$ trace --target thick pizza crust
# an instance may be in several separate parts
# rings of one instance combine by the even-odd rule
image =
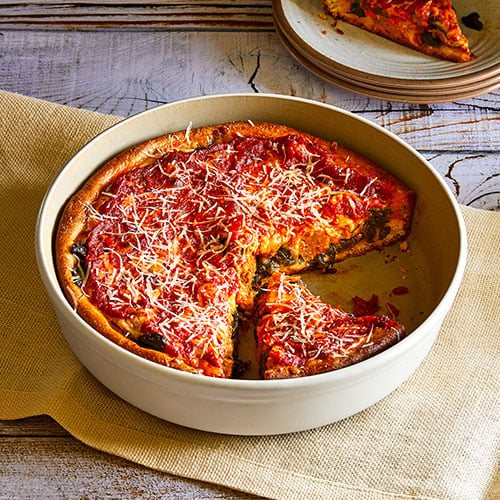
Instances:
[[[181,131],[165,135],[135,146],[112,159],[96,172],[68,202],[60,220],[55,242],[55,251],[56,267],[61,286],[66,296],[79,315],[95,329],[117,345],[144,358],[162,365],[193,373],[203,373],[207,368],[210,372],[210,366],[201,366],[197,369],[187,364],[182,359],[170,357],[165,353],[141,347],[135,341],[125,337],[89,299],[73,281],[72,270],[75,265],[75,259],[70,251],[72,246],[86,225],[85,205],[95,202],[105,187],[120,175],[133,169],[146,167],[169,151],[194,149],[205,146],[210,143],[216,130],[222,130],[217,125],[196,130],[192,134],[186,131]],[[232,345],[228,345],[228,358],[219,376],[230,377],[232,370]]]
[[[268,362],[268,353],[263,352],[261,356],[261,370],[264,378],[267,380],[310,376],[335,370],[358,363],[375,355],[385,350],[395,344],[401,339],[406,336],[406,330],[402,325],[400,329],[388,331],[382,328],[374,328],[371,339],[372,345],[360,346],[351,352],[346,357],[330,356],[322,359],[308,361],[304,366],[300,367],[274,365]]]
[[[78,314],[91,326],[111,341],[131,352],[151,361],[170,367],[193,373],[202,373],[213,376],[230,377],[232,369],[232,339],[227,337],[227,357],[221,372],[215,372],[212,367],[202,360],[198,368],[189,365],[181,359],[169,356],[165,353],[141,347],[134,341],[123,334],[89,299],[73,281],[72,271],[75,267],[75,259],[70,249],[86,226],[86,216],[85,205],[94,203],[109,184],[120,175],[133,169],[142,168],[152,164],[168,152],[179,150],[190,151],[235,136],[257,136],[263,138],[279,137],[291,134],[299,135],[320,146],[342,164],[348,163],[359,172],[371,178],[375,177],[391,186],[394,195],[390,205],[393,215],[389,221],[392,237],[382,241],[368,244],[361,242],[356,248],[340,252],[337,256],[337,260],[342,260],[348,256],[361,254],[371,249],[387,245],[398,239],[404,238],[409,231],[414,199],[413,193],[394,177],[373,162],[345,147],[278,124],[254,123],[248,121],[231,123],[175,132],[148,141],[133,147],[112,159],[96,172],[68,202],[60,220],[55,240],[55,258],[57,272],[63,292]]]
[[[277,379],[308,376],[335,370],[360,362],[390,347],[406,336],[406,330],[404,326],[384,316],[370,316],[350,317],[345,311],[328,305],[312,294],[298,276],[288,276],[276,272],[265,283],[257,302],[256,321],[256,332],[260,375],[265,379]]]

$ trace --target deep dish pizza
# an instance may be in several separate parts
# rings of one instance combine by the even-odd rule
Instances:
[[[92,326],[115,343],[147,359],[185,371],[216,377],[232,376],[239,313],[251,316],[259,323],[259,314],[274,315],[264,298],[278,277],[310,269],[332,270],[335,262],[399,241],[409,233],[415,194],[381,167],[349,149],[280,125],[244,121],[167,134],[126,151],[103,166],[68,202],[60,221],[55,244],[57,269],[62,288],[77,312]],[[322,365],[332,370],[363,358],[333,343],[330,352],[326,344],[315,355],[315,359],[347,358],[341,363],[326,361]],[[383,326],[374,326],[378,344],[361,352],[371,355],[393,342],[396,330],[401,337],[405,328],[381,318],[389,341],[379,336]],[[314,370],[281,370],[287,360],[282,358],[279,376],[311,375]],[[339,312],[339,321],[351,325],[364,321]],[[262,376],[271,379],[269,368],[263,367]],[[292,296],[282,295],[284,308]]]
[[[337,18],[424,53],[440,58],[458,62],[465,62],[471,60],[473,56],[469,48],[469,42],[462,32],[457,17],[450,0],[323,0],[323,5],[326,12]]]

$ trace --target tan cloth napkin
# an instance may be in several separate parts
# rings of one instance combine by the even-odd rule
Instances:
[[[0,418],[12,419],[48,413],[77,438],[91,446],[161,471],[224,485],[270,498],[355,500],[404,499],[491,499],[500,497],[497,473],[500,430],[499,416],[500,214],[463,208],[471,246],[465,278],[456,301],[429,356],[409,380],[381,402],[355,416],[323,428],[287,435],[267,437],[223,436],[184,428],[158,419],[132,407],[108,391],[83,368],[65,343],[38,275],[34,257],[33,238],[36,215],[45,190],[56,173],[79,147],[118,119],[0,92],[0,185],[1,189],[0,322]]]

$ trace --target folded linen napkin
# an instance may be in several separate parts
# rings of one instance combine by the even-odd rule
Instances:
[[[500,214],[463,207],[470,247],[465,276],[454,305],[428,357],[406,383],[379,403],[352,417],[321,428],[288,435],[260,437],[225,436],[188,429],[151,416],[122,401],[93,378],[71,353],[58,327],[52,308],[39,278],[34,256],[33,237],[38,208],[49,183],[73,153],[99,132],[120,119],[82,111],[0,91],[0,190],[2,243],[0,247],[0,419],[14,419],[48,413],[78,439],[91,446],[164,472],[219,484],[270,498],[303,499],[325,498],[342,500],[431,499],[499,499],[500,485],[498,480],[500,367],[499,317],[500,307]]]

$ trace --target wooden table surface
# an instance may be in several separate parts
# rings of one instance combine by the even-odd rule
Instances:
[[[0,2],[0,89],[83,109],[123,116],[127,116],[163,103],[198,95],[235,92],[276,93],[303,97],[335,105],[364,117],[394,132],[424,155],[441,174],[461,204],[489,210],[500,210],[500,91],[459,102],[428,105],[409,105],[380,101],[341,90],[308,73],[285,50],[274,31],[270,0],[222,0],[216,3],[207,1],[109,1],[98,4],[89,0],[66,2],[59,0],[35,3],[30,0]],[[0,421],[0,498],[172,498],[195,499],[209,498],[242,499],[255,497],[225,488],[160,473],[92,449],[78,442],[49,417],[35,417],[18,421]]]

